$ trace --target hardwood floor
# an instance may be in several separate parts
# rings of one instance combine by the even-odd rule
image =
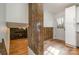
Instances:
[[[65,44],[63,41],[57,40],[48,40],[44,41],[44,55],[79,55],[79,48],[73,48],[66,45]],[[16,40],[11,40],[10,45],[10,55],[28,55],[28,40],[26,39],[18,39]]]
[[[10,55],[27,55],[28,53],[28,40],[26,39],[19,39],[15,40],[11,40],[10,43]]]
[[[67,46],[66,46],[64,42],[59,40],[46,40],[44,43],[44,55],[79,55],[79,48],[74,48]]]

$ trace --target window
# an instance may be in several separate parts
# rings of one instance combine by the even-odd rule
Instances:
[[[57,28],[63,28],[64,26],[64,17],[61,17],[57,18]]]

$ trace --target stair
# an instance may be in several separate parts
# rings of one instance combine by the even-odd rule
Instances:
[[[6,49],[5,46],[4,39],[2,39],[2,43],[0,43],[0,55],[7,55]]]
[[[2,43],[0,43],[0,55],[2,55]]]

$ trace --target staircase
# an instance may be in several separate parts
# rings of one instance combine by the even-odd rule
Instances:
[[[0,55],[7,55],[6,49],[5,46],[4,39],[2,39],[2,43],[0,43]]]
[[[0,56],[2,53],[2,44],[0,42]]]

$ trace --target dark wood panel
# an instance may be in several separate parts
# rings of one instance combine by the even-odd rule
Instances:
[[[24,28],[10,28],[10,39],[13,40],[11,39],[16,39],[27,38],[27,28],[23,29]]]
[[[43,28],[44,30],[44,40],[52,39],[53,37],[53,28],[49,27],[45,27]]]

